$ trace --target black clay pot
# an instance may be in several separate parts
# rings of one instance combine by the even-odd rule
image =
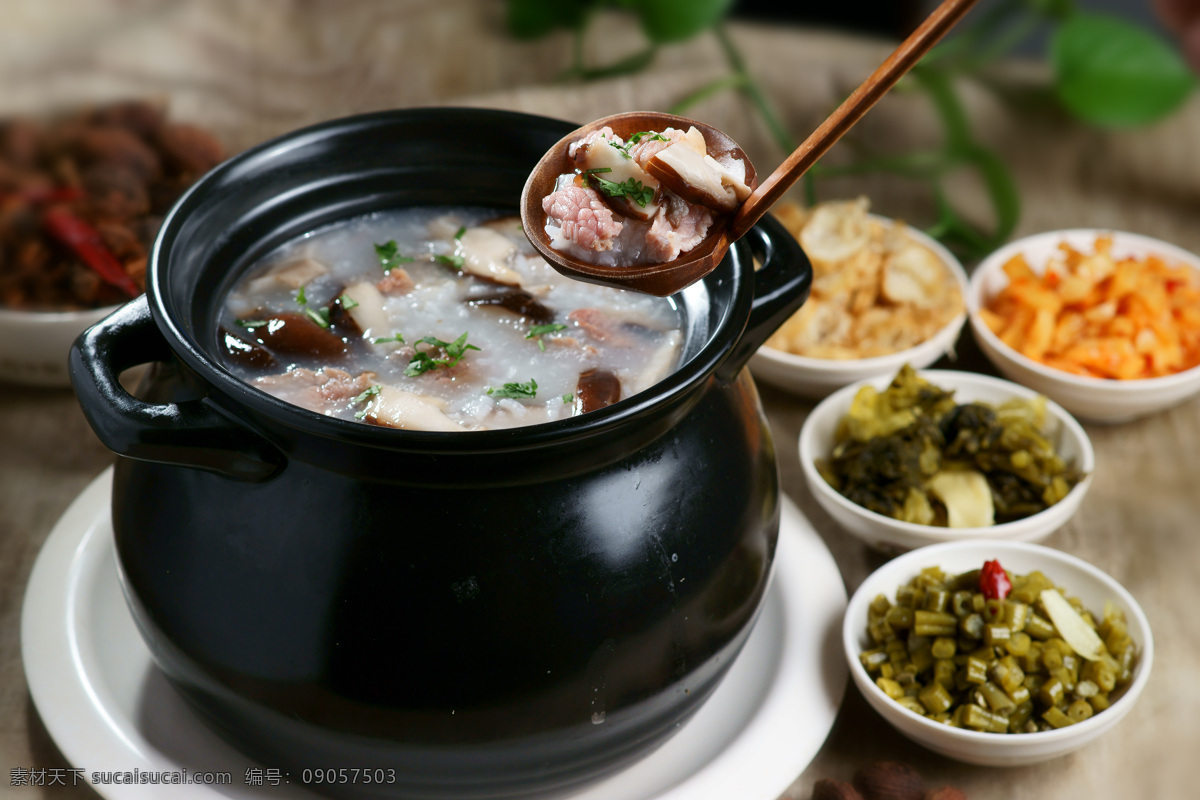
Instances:
[[[561,121],[497,111],[423,108],[332,121],[266,143],[223,164],[194,186],[166,219],[149,261],[149,292],[80,337],[71,355],[72,380],[87,417],[102,440],[117,453],[112,516],[123,586],[135,618],[160,668],[206,720],[262,765],[284,769],[294,784],[314,780],[313,768],[371,769],[371,779],[312,787],[346,796],[484,799],[562,795],[621,767],[663,743],[715,688],[748,636],[768,583],[778,528],[778,487],[774,452],[752,383],[741,369],[751,353],[807,296],[812,270],[792,238],[769,217],[732,250],[716,272],[676,296],[687,318],[684,363],[676,373],[642,394],[581,417],[519,429],[451,434],[392,430],[319,416],[255,390],[224,370],[216,357],[218,304],[238,275],[267,250],[326,223],[374,210],[415,205],[473,205],[515,211],[528,170],[572,126]],[[116,379],[123,368],[155,362],[139,400],[125,392]]]

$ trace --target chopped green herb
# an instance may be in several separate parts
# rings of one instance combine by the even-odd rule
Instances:
[[[414,377],[436,368],[443,367],[453,367],[462,359],[467,350],[481,351],[481,348],[466,343],[468,335],[465,331],[460,337],[453,342],[446,342],[431,336],[417,340],[414,344],[428,344],[442,349],[448,358],[435,358],[427,351],[418,351],[409,362],[404,374],[410,377]]]
[[[643,208],[653,199],[654,189],[645,186],[633,177],[621,182],[613,182],[597,177],[595,173],[611,171],[610,168],[593,169],[584,172],[590,182],[594,183],[599,190],[611,197],[628,197]]]
[[[626,158],[633,158],[630,149],[644,139],[648,139],[652,141],[670,141],[666,136],[660,133],[651,131],[643,131],[632,134],[625,144],[620,145],[612,141],[607,142],[614,148],[618,150]]]
[[[303,286],[298,289],[296,296],[296,300],[304,314],[316,324],[321,327],[327,329],[330,327],[329,312],[328,308],[323,308],[315,310],[309,307],[304,287]]]
[[[486,391],[487,395],[500,398],[525,399],[535,398],[537,386],[536,380],[532,379],[527,383],[514,383],[516,382],[505,383],[503,387],[499,389],[494,389],[489,387]]]
[[[454,235],[454,240],[460,240],[467,230],[466,226],[461,226]]]
[[[405,370],[404,375],[410,377],[415,377],[433,369],[436,369],[438,365],[434,359],[425,352],[419,350],[411,359]]]
[[[643,139],[647,139],[651,141],[669,141],[668,137],[661,133],[652,131],[640,131],[631,135],[628,140],[628,145],[633,145],[638,143]]]
[[[344,294],[339,297],[343,309],[347,311],[359,306],[359,303],[347,295]]]
[[[414,261],[413,257],[405,256],[398,253],[398,246],[395,240],[390,240],[383,244],[375,244],[374,248],[384,273],[387,274],[392,270],[403,264]]]
[[[358,395],[351,401],[351,405],[357,405],[366,401],[380,393],[381,385],[373,385]],[[366,416],[368,409],[365,408],[354,414],[356,419],[361,419]]]
[[[545,345],[544,341],[541,337],[546,334],[563,330],[567,328],[565,324],[551,323],[549,324],[535,325],[531,327],[525,338],[528,339],[537,337],[540,350],[545,351]]]
[[[562,395],[562,403],[571,403],[573,400],[573,395],[569,393]]]
[[[608,144],[620,153],[624,159],[632,159],[632,157],[628,150],[629,144],[622,145],[610,140],[606,140]]]
[[[269,320],[249,320],[241,319],[236,321],[236,324],[248,330],[253,330],[257,328],[265,326],[269,324]]]
[[[530,338],[567,329],[566,324],[554,323],[547,324],[535,325],[531,327],[525,338]]]
[[[464,264],[464,257],[456,254],[448,255],[444,254],[434,255],[434,259],[440,262],[445,263],[457,269],[461,269]]]
[[[321,327],[326,329],[330,327],[329,312],[327,308],[315,309],[304,307],[304,312],[314,323]]]
[[[392,336],[386,337],[376,337],[371,340],[373,344],[378,344],[395,341],[402,344],[406,341],[400,333],[397,333]]]

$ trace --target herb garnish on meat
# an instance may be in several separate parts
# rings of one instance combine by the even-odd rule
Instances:
[[[374,244],[375,251],[385,275],[390,273],[391,270],[396,268],[405,263],[410,263],[415,260],[413,257],[403,255],[398,252],[398,246],[395,240],[390,240],[383,244]]]
[[[453,367],[462,359],[467,350],[481,351],[481,348],[467,344],[468,333],[465,332],[453,342],[447,342],[431,336],[417,340],[414,344],[428,344],[441,349],[446,354],[447,358],[434,358],[429,351],[417,351],[410,361],[404,373],[407,377],[414,377],[440,367]]]
[[[558,323],[533,325],[525,337],[526,339],[537,338],[540,349],[545,351],[545,344],[541,336],[550,333],[565,330],[568,326]]]
[[[654,189],[645,186],[633,177],[621,182],[614,182],[597,177],[597,173],[604,173],[613,171],[608,167],[599,168],[586,170],[583,174],[588,182],[594,184],[598,190],[611,197],[628,197],[643,208],[654,198]]]
[[[357,405],[366,401],[380,394],[381,386],[377,384],[368,388],[358,395],[351,401],[351,405]],[[361,419],[365,417],[367,413],[367,409],[365,408],[354,414],[356,419]]]
[[[536,395],[537,384],[535,380],[531,378],[528,383],[519,383],[515,382],[505,383],[502,388],[496,389],[489,387],[486,391],[487,395],[499,398],[526,399],[533,399]]]
[[[314,309],[309,306],[305,292],[305,288],[301,287],[297,292],[296,297],[296,301],[305,315],[321,328],[326,329],[330,328],[329,311],[327,308]]]

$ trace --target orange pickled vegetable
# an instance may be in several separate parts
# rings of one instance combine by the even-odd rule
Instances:
[[[1103,236],[1096,239],[1094,253],[1084,253],[1062,242],[1059,255],[1039,275],[1020,254],[1002,266],[1010,283],[981,309],[981,318],[1001,340],[1027,357],[1051,367],[1077,375],[1124,380],[1165,376],[1200,365],[1200,273],[1185,264],[1172,263],[1157,255],[1114,257],[1111,237]]]

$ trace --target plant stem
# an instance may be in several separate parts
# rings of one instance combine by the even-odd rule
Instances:
[[[593,8],[584,11],[578,23],[573,29],[572,52],[572,65],[557,75],[555,79],[562,81],[577,79],[588,81],[635,73],[641,71],[652,62],[657,54],[657,44],[650,44],[645,49],[610,64],[598,67],[587,67],[584,62],[584,55],[586,35],[593,16]]]
[[[727,61],[734,73],[740,77],[740,88],[751,100],[759,112],[776,142],[784,153],[789,154],[799,146],[779,118],[759,85],[746,68],[744,60],[723,24],[719,23],[714,26],[714,32],[726,56]]]
[[[743,88],[746,83],[746,75],[734,73],[730,75],[723,76],[696,90],[671,106],[667,110],[670,114],[683,115],[687,109],[702,102],[712,96],[728,89]]]

